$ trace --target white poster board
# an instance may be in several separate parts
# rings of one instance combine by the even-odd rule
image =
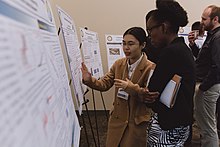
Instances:
[[[125,57],[123,50],[122,45],[123,36],[121,35],[111,35],[107,34],[109,35],[105,35],[106,47],[107,51],[108,67],[109,71],[111,67],[117,59],[124,57]]]
[[[86,88],[82,82],[82,78],[81,67],[82,59],[80,50],[79,45],[78,37],[77,36],[77,32],[73,19],[63,10],[59,7],[58,8],[58,12],[61,24],[61,27],[64,40],[66,49],[68,54],[68,58],[69,64],[71,70],[72,80],[72,85],[74,89],[74,92],[78,108],[80,115],[82,111],[83,96]]]
[[[65,67],[64,61],[57,34],[57,32],[49,3],[45,0],[25,1],[13,1],[5,0],[0,2],[0,43],[0,113],[1,117],[0,126],[0,146],[5,147],[70,147],[74,143],[78,145],[79,140],[73,141],[73,134],[79,134],[79,124],[75,112],[70,90],[68,83],[67,73]]]
[[[84,59],[84,62],[88,68],[91,72],[92,76],[93,76],[98,79],[99,78],[102,76],[103,76],[103,72],[101,56],[100,51],[98,35],[96,32],[91,31],[81,28],[80,29],[81,37],[82,47],[82,51]]]
[[[178,35],[179,37],[183,37],[186,44],[189,45],[188,36],[189,32],[190,34],[191,28],[192,27],[187,26],[185,27],[181,27],[178,32]]]

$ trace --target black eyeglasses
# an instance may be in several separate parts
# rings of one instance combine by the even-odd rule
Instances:
[[[148,28],[146,29],[148,34],[149,35],[150,35],[153,29],[160,27],[162,24],[157,24],[157,25],[150,27],[152,28]]]

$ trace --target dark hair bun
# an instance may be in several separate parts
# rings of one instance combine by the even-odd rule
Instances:
[[[160,11],[165,17],[166,15],[168,20],[169,19],[170,21],[178,26],[183,27],[187,25],[188,23],[188,19],[187,12],[181,7],[179,3],[173,0],[156,0],[156,6],[159,12]]]

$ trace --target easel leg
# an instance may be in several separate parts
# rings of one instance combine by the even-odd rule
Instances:
[[[106,117],[108,123],[108,115],[105,104],[103,97],[102,92],[100,92],[103,105]]]
[[[95,118],[96,130],[97,134],[98,146],[100,146],[99,136],[98,125],[97,120],[96,107],[95,103],[94,90],[92,89],[93,102],[94,110]]]
[[[87,103],[85,103],[86,112],[88,117],[89,122],[92,134],[95,145],[95,147],[97,147],[96,140],[94,135],[94,131],[93,130],[91,121],[90,116],[88,110]],[[83,99],[84,97],[84,102],[86,102],[85,97],[84,95]]]
[[[83,124],[83,129],[85,130],[85,134],[88,147],[90,147],[88,137],[86,126],[84,118],[84,114],[82,112],[81,116]]]

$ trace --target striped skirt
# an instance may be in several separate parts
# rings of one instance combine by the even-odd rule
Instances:
[[[171,130],[167,130],[165,131],[161,129],[158,122],[158,117],[156,112],[151,118],[150,123],[149,121],[149,126],[147,130],[147,147],[183,147],[184,145],[184,143],[187,139],[189,135],[190,129],[190,127],[188,126],[181,126],[177,128],[175,128]]]

